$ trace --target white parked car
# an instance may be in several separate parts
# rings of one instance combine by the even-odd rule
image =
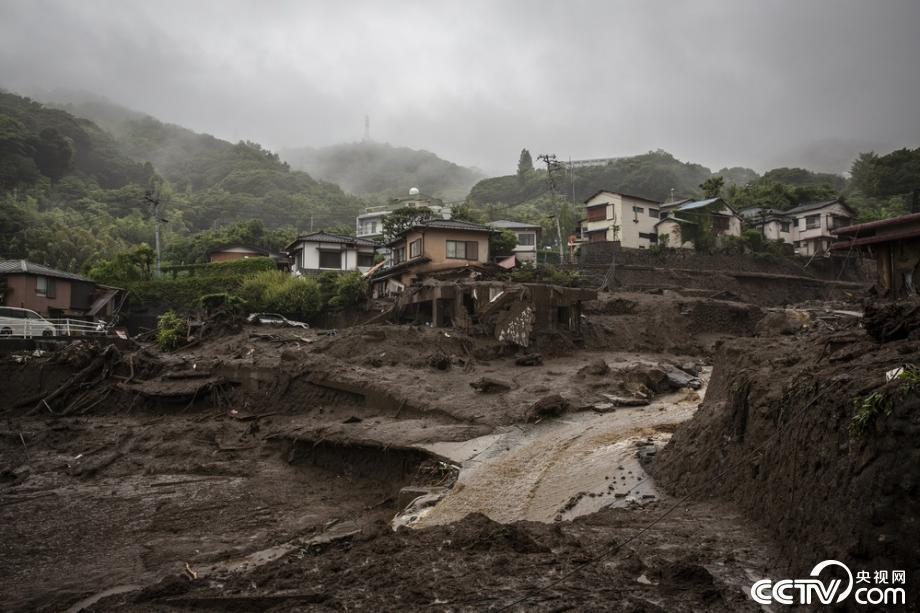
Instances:
[[[27,309],[11,307],[0,307],[0,336],[32,337],[37,336],[54,336],[56,332],[55,326],[34,311]]]

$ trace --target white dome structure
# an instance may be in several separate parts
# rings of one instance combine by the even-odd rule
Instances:
[[[415,196],[419,195],[420,191],[418,187],[411,187],[409,191],[409,195],[411,196]]]

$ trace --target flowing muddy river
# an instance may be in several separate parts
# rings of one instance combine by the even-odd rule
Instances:
[[[509,427],[498,433],[459,443],[435,443],[423,447],[459,464],[461,469],[458,481],[439,503],[424,510],[412,525],[419,527],[448,524],[459,520],[470,513],[480,512],[499,522],[526,520],[549,522],[570,519],[611,506],[624,506],[656,499],[659,494],[638,460],[639,455],[651,453],[667,441],[674,426],[692,416],[704,396],[710,368],[700,375],[705,386],[696,391],[687,390],[662,396],[645,407],[622,408],[606,413],[580,412],[530,425]]]

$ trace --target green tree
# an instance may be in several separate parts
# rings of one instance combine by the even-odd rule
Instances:
[[[514,249],[517,245],[517,234],[509,229],[502,229],[491,234],[489,239],[490,247],[490,254],[492,257],[499,256],[507,256],[514,253]]]
[[[724,184],[724,179],[720,176],[714,176],[707,179],[699,186],[702,190],[705,198],[716,198],[720,197]]]
[[[402,207],[393,211],[384,217],[382,221],[382,232],[386,240],[390,240],[409,228],[418,223],[432,218],[432,210],[426,207]]]
[[[523,148],[520,154],[517,169],[517,176],[520,182],[524,182],[529,174],[534,172],[533,160],[531,154],[528,149]]]

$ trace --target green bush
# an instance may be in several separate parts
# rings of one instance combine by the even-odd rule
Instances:
[[[357,306],[364,303],[367,299],[369,292],[369,287],[367,282],[359,272],[348,272],[338,276],[335,283],[334,293],[332,297],[328,299],[328,304],[331,308],[339,310],[349,307]]]
[[[580,287],[585,285],[586,281],[582,274],[577,270],[560,268],[548,265],[540,265],[536,266],[526,265],[512,271],[511,275],[511,279],[516,282],[529,283],[544,283],[569,287]]]
[[[248,309],[252,311],[264,311],[269,310],[267,303],[267,297],[269,292],[269,288],[282,285],[291,277],[282,271],[276,270],[270,270],[257,273],[243,280],[240,285],[236,293],[245,303]]]
[[[862,437],[868,433],[880,415],[890,415],[895,404],[902,401],[908,394],[916,392],[920,387],[920,370],[913,367],[906,367],[894,378],[897,383],[895,387],[876,391],[864,397],[857,397],[853,399],[853,403],[855,411],[850,424],[849,429],[851,436]]]
[[[170,309],[158,318],[157,327],[156,342],[159,348],[163,351],[172,351],[178,348],[184,340],[187,327],[187,322]]]
[[[312,277],[294,277],[281,271],[272,270],[260,272],[244,280],[237,293],[250,311],[276,312],[288,317],[303,319],[309,319],[321,312],[324,304],[320,283]]]

